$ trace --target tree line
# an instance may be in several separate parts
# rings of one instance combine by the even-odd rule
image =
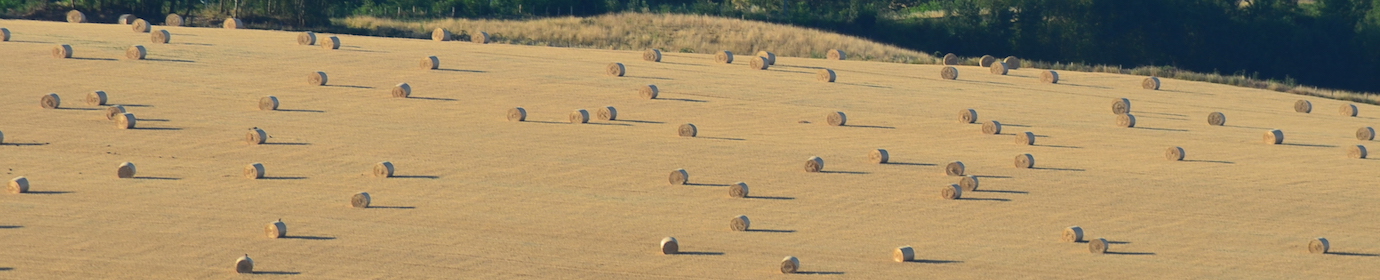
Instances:
[[[357,15],[418,20],[454,17],[511,19],[562,16],[589,16],[615,12],[641,12],[703,14],[785,23],[840,32],[940,55],[951,52],[964,56],[1011,55],[1038,60],[1126,66],[1162,65],[1200,72],[1218,72],[1344,89],[1380,92],[1380,49],[1380,0],[61,0],[0,0],[0,12],[9,17],[38,17],[46,11],[54,17],[71,8],[109,16],[130,12],[142,18],[160,19],[168,13],[208,17],[239,17],[251,22],[267,22],[294,29],[330,26],[330,19]]]

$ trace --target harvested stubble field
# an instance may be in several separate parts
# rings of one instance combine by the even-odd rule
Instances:
[[[1358,118],[1339,115],[1340,101],[1313,98],[1312,114],[1293,113],[1295,94],[1167,79],[1159,91],[1140,89],[1141,76],[1065,71],[1057,84],[1040,83],[1040,70],[1023,68],[998,77],[977,66],[958,66],[958,80],[940,80],[940,66],[778,57],[777,64],[765,71],[713,63],[712,55],[666,52],[662,63],[642,61],[638,52],[346,36],[339,50],[297,45],[292,32],[154,26],[172,33],[171,44],[146,45],[150,34],[130,32],[128,26],[4,20],[14,39],[0,44],[5,61],[0,79],[0,168],[7,177],[27,176],[31,193],[0,195],[0,246],[6,248],[0,279],[70,278],[185,279],[235,277],[233,261],[248,253],[261,277],[304,279],[386,278],[751,279],[791,277],[893,279],[922,276],[950,278],[1354,278],[1372,274],[1380,257],[1380,191],[1372,187],[1379,160],[1348,159],[1344,147],[1357,144],[1355,129],[1376,124],[1380,108],[1361,104]],[[96,106],[82,104],[81,97],[97,89],[138,118],[137,129],[117,129]],[[949,161],[961,161],[982,184],[956,201],[940,199],[940,189],[960,180],[942,170]],[[616,106],[619,120],[567,124],[570,111]],[[1088,240],[1107,239],[1108,255],[1090,254],[1087,243],[1062,243],[1061,231],[1076,224]],[[1131,99],[1136,128],[1116,127],[1112,100]],[[265,238],[264,225],[281,218],[289,230],[283,239]],[[1306,246],[1314,237],[1327,237],[1333,254],[1308,254]],[[245,131],[255,126],[271,136],[264,145],[245,144]],[[123,50],[140,43],[149,48],[146,60],[122,60]],[[1261,134],[1276,127],[1287,134],[1284,145],[1264,145]],[[779,275],[784,256],[798,257],[802,275]],[[241,168],[256,161],[266,167],[264,179],[244,179]],[[42,109],[38,98],[51,91],[62,96],[62,109]],[[728,196],[727,185],[741,181],[753,187],[747,199]],[[900,246],[913,246],[915,262],[895,263],[891,253]],[[395,164],[394,178],[376,178],[370,172],[382,160]],[[55,44],[72,44],[74,59],[53,59],[49,53]],[[741,214],[752,218],[749,232],[730,231],[729,220]],[[117,165],[127,161],[138,165],[136,178],[117,179]],[[686,168],[690,185],[667,185],[669,171]],[[330,74],[327,86],[308,86],[303,79],[317,70]],[[282,101],[278,111],[260,111],[257,100],[270,94]],[[350,208],[350,198],[359,191],[371,194],[371,208]],[[813,155],[825,160],[824,172],[804,173],[803,163]],[[681,255],[662,255],[659,240],[676,237]],[[507,122],[504,114],[513,106],[527,109],[527,122]],[[627,65],[626,77],[608,77],[603,70],[612,61]],[[1028,130],[1038,138],[1033,146],[1014,145],[1014,134]],[[1012,157],[1029,153],[1035,158],[1034,169],[1015,168]],[[390,88],[404,82],[412,86],[412,98],[392,98]],[[982,135],[981,122],[1003,122],[1003,135]],[[637,89],[652,83],[661,90],[658,99],[639,98]],[[826,113],[846,112],[847,126],[825,125]],[[837,83],[816,82],[818,67],[837,71]],[[441,60],[439,70],[420,70],[418,60],[435,55]],[[678,137],[676,129],[686,122],[698,126],[698,137]],[[1165,160],[1166,148],[1184,147],[1185,161]],[[869,151],[887,149],[888,164],[870,163]],[[958,111],[976,109],[976,123],[959,123]],[[1226,126],[1207,125],[1210,112],[1224,112]]]

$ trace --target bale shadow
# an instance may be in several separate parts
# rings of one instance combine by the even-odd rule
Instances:
[[[712,137],[700,136],[695,138],[713,139],[716,140],[720,140],[739,141],[744,141],[748,139],[736,138],[732,138],[716,137]]]
[[[445,101],[459,101],[456,99],[446,98],[426,97],[422,97],[410,96],[406,98],[409,99],[419,99],[424,100]]]
[[[63,110],[74,110],[89,111],[93,111],[100,110],[102,109],[90,108],[81,108],[63,107],[59,107],[54,109]]]
[[[1083,149],[1083,147],[1073,146],[1055,145],[1039,144],[1036,144],[1031,146],[1044,147],[1058,148],[1077,149]]]
[[[139,130],[165,130],[174,131],[183,130],[182,128],[166,127],[136,127],[130,129]]]
[[[1204,160],[1183,160],[1181,161],[1188,162],[1197,162],[1214,163],[1231,164],[1235,164],[1234,162],[1228,161],[1222,161]]]
[[[936,164],[920,163],[900,162],[890,161],[886,163],[881,163],[884,165],[900,165],[919,166],[936,166]]]
[[[704,66],[706,65],[694,64],[682,63],[672,62],[662,61],[658,63],[660,63],[676,65],[693,66]]]
[[[836,83],[841,84],[855,86],[867,87],[885,89],[891,89],[891,87],[872,85],[863,84],[851,83],[846,83],[838,82]]]
[[[216,46],[212,44],[194,43],[173,43],[171,44],[186,45],[205,46]],[[175,34],[173,35],[186,36],[191,36],[189,35],[179,34]]]
[[[372,205],[367,207],[368,208],[390,209],[414,209],[417,207],[409,206],[374,206]]]
[[[170,120],[164,119],[150,119],[136,118],[136,121],[142,121],[161,122],[167,122]]]
[[[301,272],[276,271],[255,271],[250,273],[254,274],[273,275],[294,275],[301,274]]]
[[[676,98],[656,98],[659,100],[664,100],[681,101],[686,102],[705,103],[709,101],[701,100],[690,99]]]
[[[590,123],[585,123],[588,124],[597,125],[616,126],[634,126],[630,124],[620,123],[606,123],[588,122]]]
[[[1005,179],[1010,179],[1014,177],[1009,176],[986,175],[973,175],[974,177],[983,178]]]
[[[784,70],[770,69],[769,67],[769,71],[775,71],[792,73],[807,74],[816,74],[814,73],[806,72],[802,71]]]
[[[759,199],[780,200],[793,200],[796,198],[792,197],[784,197],[764,196],[745,196],[745,198],[754,199]]]
[[[16,40],[12,40],[8,42],[25,43],[29,43],[48,44],[54,44],[53,42],[35,41]]]
[[[932,260],[918,259],[914,259],[906,262],[915,263],[940,264],[959,263],[963,263],[963,261],[945,260]]]
[[[834,174],[844,174],[863,175],[870,174],[869,172],[849,171],[837,171],[821,170],[823,171],[819,171],[819,173]]]
[[[1030,169],[1042,170],[1061,171],[1066,171],[1081,172],[1086,171],[1085,169],[1063,168],[1038,167],[1031,167]]]
[[[1189,132],[1189,130],[1183,129],[1174,129],[1164,128],[1144,127],[1132,127],[1135,129],[1156,130],[1161,131],[1182,132]]]
[[[1131,244],[1131,242],[1127,241],[1107,241],[1108,244]]]
[[[1156,255],[1156,253],[1150,252],[1115,252],[1107,251],[1109,252],[1105,252],[1105,254],[1118,255]]]
[[[321,113],[325,113],[325,111],[317,110],[312,110],[292,109],[278,109],[274,111],[293,112],[300,112]]]
[[[390,52],[381,51],[367,50],[361,49],[357,49],[359,47],[352,47],[356,49],[346,49],[347,47],[345,46],[341,46],[343,47],[337,50],[354,52],[358,52],[377,53],[388,53]]]
[[[1297,146],[1306,147],[1310,147],[1331,148],[1335,148],[1338,147],[1333,145],[1317,144],[1313,144],[1291,143],[1282,143],[1281,145]]]
[[[879,126],[859,125],[842,125],[845,127],[850,127],[867,128],[871,128],[890,129],[896,129],[896,127],[886,126]]]
[[[390,177],[390,178],[411,179],[438,179],[441,177],[437,176],[415,175],[395,175]]]
[[[771,66],[776,67],[793,67],[797,68],[818,69],[827,69],[823,67],[805,66],[794,65],[778,64],[774,64]]]
[[[708,186],[721,187],[725,187],[732,186],[729,184],[711,184],[691,183],[686,183],[683,185],[700,186]]]
[[[294,239],[313,240],[333,240],[337,238],[335,237],[321,236],[283,236],[282,238]]]
[[[350,88],[369,89],[374,89],[374,87],[365,86],[349,85],[325,85],[323,86],[330,87],[337,87]]]
[[[962,200],[983,201],[992,201],[1007,202],[1011,201],[1010,199],[998,198],[977,198],[961,197],[963,198],[958,198],[958,200]]]
[[[1380,257],[1380,254],[1357,253],[1345,252],[1327,252],[1326,254],[1336,255],[1347,256],[1355,256],[1374,257]]]
[[[1267,130],[1271,128],[1253,127],[1249,126],[1229,125],[1222,125],[1225,127],[1244,128],[1252,129]]]
[[[310,179],[307,177],[270,177],[266,176],[261,178],[261,179],[268,180],[301,180]]]
[[[137,176],[132,178],[133,179],[146,180],[181,180],[181,178],[163,177],[142,176]]]
[[[9,271],[14,269],[15,268],[7,267],[0,267],[0,271]]]
[[[312,145],[311,143],[307,143],[289,142],[268,142],[261,144],[264,145],[286,145],[297,146]]]
[[[439,69],[434,69],[432,70],[443,71],[458,72],[477,73],[488,73],[487,71],[475,70],[452,69],[437,68]]]
[[[152,105],[138,104],[108,104],[111,105],[120,105],[124,107],[153,107]]]
[[[1139,114],[1145,114],[1160,115],[1173,116],[1180,117],[1184,117],[1186,118],[1190,116],[1186,115],[1179,114],[1165,113],[1151,112],[1141,111],[1137,111],[1134,113]]]
[[[1006,127],[1004,126],[1019,127],[1023,127],[1028,128],[1033,126],[1031,126],[1018,124],[1014,124],[1002,123],[1001,126]]]
[[[676,255],[712,255],[716,256],[726,254],[723,252],[709,252],[693,251],[689,252],[684,251],[680,252],[677,252]]]
[[[10,229],[23,228],[23,226],[13,225],[2,225],[4,226],[0,226],[0,229]]]
[[[815,275],[841,275],[845,274],[845,272],[833,271],[798,271],[794,274]]]
[[[653,124],[665,124],[665,122],[650,121],[638,120],[613,120],[611,121],[626,122],[640,123]]]
[[[173,59],[159,59],[147,58],[143,60],[146,60],[150,61],[169,62],[190,63],[195,63],[196,61],[187,60]]]
[[[1061,81],[1060,85],[1067,85],[1072,86],[1087,87],[1101,89],[1112,89],[1114,88],[1102,86],[1086,85],[1074,84],[1064,83]]]
[[[537,123],[550,124],[569,124],[569,122],[559,122],[547,121],[529,120],[527,120],[522,122],[526,122]]]
[[[625,76],[623,77],[634,78],[648,79],[659,80],[673,80],[675,79],[659,77],[639,76]]]
[[[765,229],[748,229],[744,231],[752,232],[756,232],[777,233],[793,233],[797,231],[795,230],[787,230]]]
[[[73,57],[69,59],[84,60],[103,61],[118,61],[118,59],[106,58],[85,58]]]
[[[36,194],[51,195],[60,194],[64,194],[73,193],[70,191],[30,191],[25,193]]]
[[[37,146],[48,145],[51,143],[0,143],[0,146]]]
[[[974,192],[987,192],[1000,193],[1021,194],[1029,194],[1029,192],[1023,191],[998,190],[987,190],[977,189],[979,190],[974,190]]]

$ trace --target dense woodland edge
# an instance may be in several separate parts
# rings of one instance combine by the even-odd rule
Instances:
[[[967,57],[1012,55],[1035,61],[1039,68],[1152,75],[1206,81],[1324,96],[1321,90],[1298,86],[1304,84],[1355,91],[1380,92],[1380,7],[1380,0],[869,0],[338,0],[65,0],[0,0],[0,17],[61,21],[68,10],[82,10],[93,22],[112,22],[121,14],[131,14],[158,22],[169,12],[188,16],[192,26],[218,26],[221,19],[237,16],[254,28],[322,31],[365,35],[413,37],[418,34],[396,30],[357,30],[331,24],[333,18],[364,16],[420,21],[443,18],[529,19],[564,16],[590,16],[620,12],[676,13],[710,15],[782,23],[837,32],[942,56],[945,52]],[[1339,98],[1375,104],[1373,94],[1350,95]]]

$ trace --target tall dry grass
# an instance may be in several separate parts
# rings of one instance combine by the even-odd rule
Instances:
[[[567,17],[524,20],[448,19],[421,22],[410,22],[370,17],[353,17],[335,20],[336,24],[351,28],[372,29],[385,28],[408,31],[407,37],[425,38],[435,27],[445,28],[464,37],[470,32],[485,31],[491,35],[493,40],[500,43],[585,48],[636,50],[659,48],[666,52],[681,52],[706,54],[727,50],[737,53],[750,54],[763,50],[773,52],[779,56],[823,58],[828,50],[837,48],[848,51],[849,59],[907,63],[935,63],[935,58],[928,54],[879,43],[856,37],[786,25],[699,15],[634,13],[619,13],[585,18]]]
[[[487,31],[494,42],[500,43],[565,47],[629,50],[660,49],[664,51],[708,54],[723,50],[746,54],[764,50],[774,52],[777,56],[824,58],[827,51],[835,48],[847,51],[851,60],[857,60],[923,64],[940,64],[942,60],[933,55],[846,35],[787,25],[700,15],[634,13],[620,13],[585,18],[567,17],[526,20],[446,19],[421,22],[412,22],[370,17],[354,17],[332,20],[336,25],[372,31],[379,35],[429,39],[431,30],[441,26],[463,37],[474,31]],[[1326,89],[1300,85],[1290,81],[1264,80],[1238,74],[1201,73],[1161,66],[1127,67],[1025,60],[1022,67],[1068,71],[1112,73],[1149,76],[1232,85],[1371,104],[1380,104],[1380,97],[1376,94]],[[964,57],[961,64],[978,65],[979,57]]]

